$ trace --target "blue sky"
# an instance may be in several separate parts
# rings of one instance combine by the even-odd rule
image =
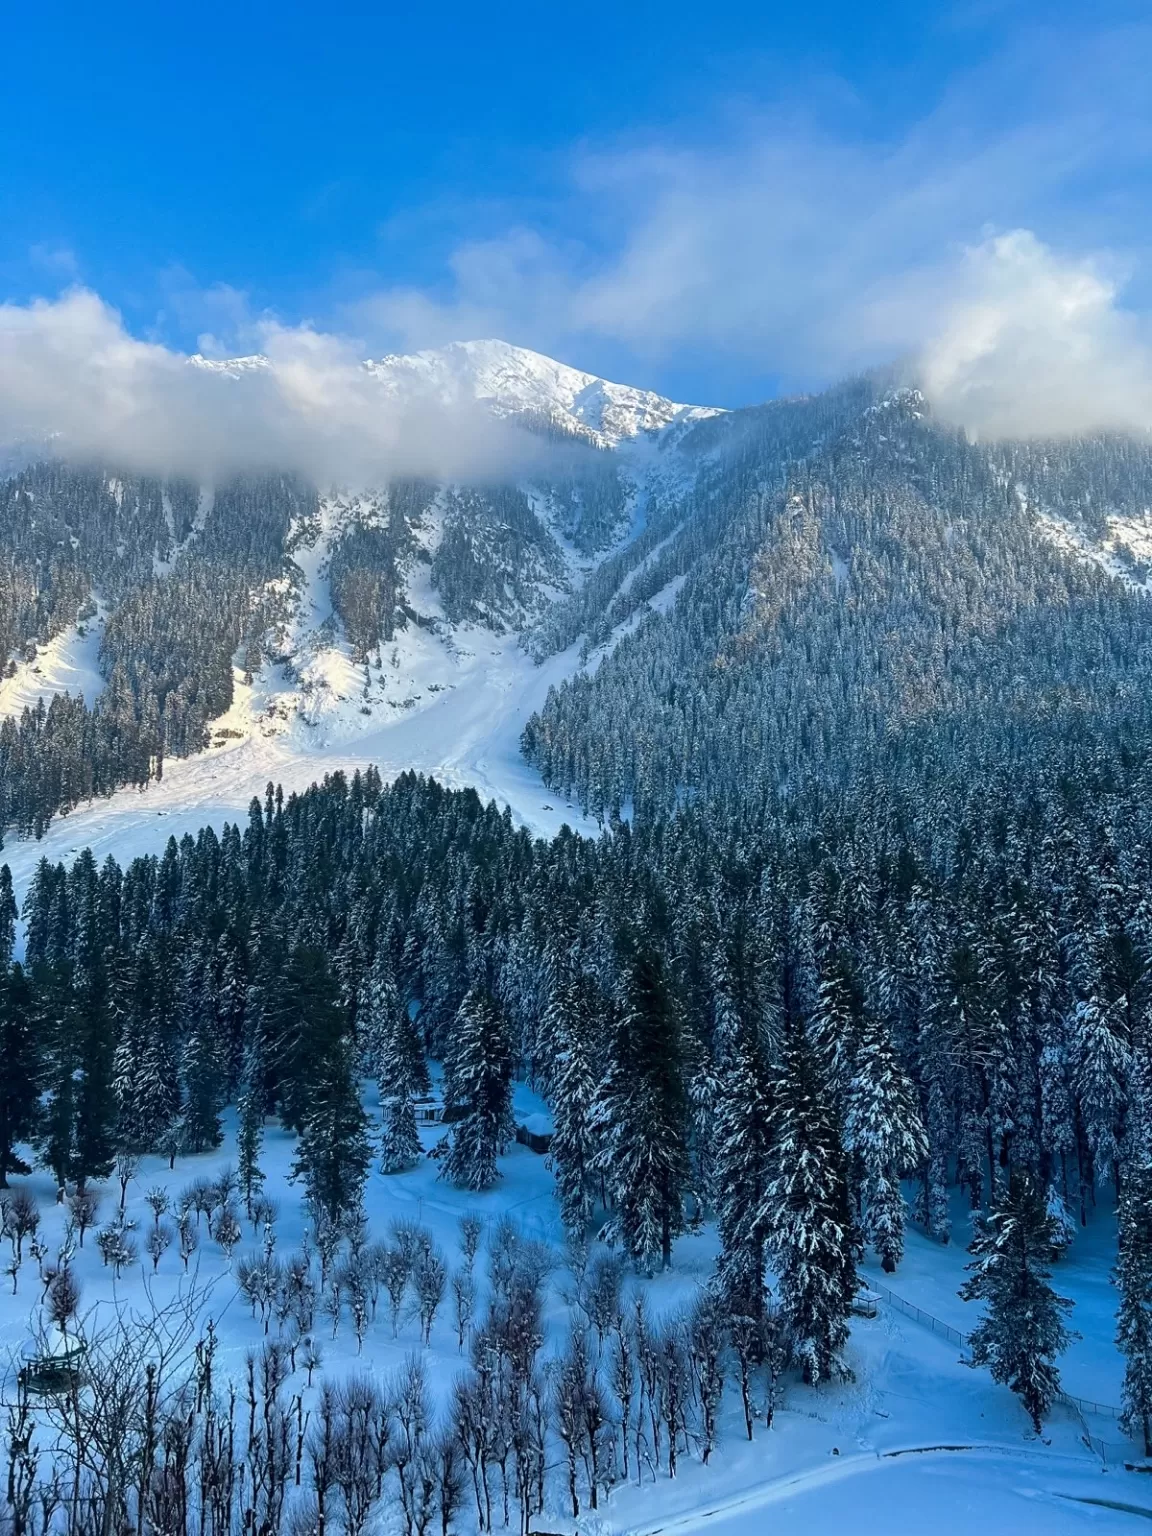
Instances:
[[[983,1],[944,6],[888,0],[873,4],[630,4],[625,6],[258,4],[9,7],[0,161],[0,300],[18,306],[81,284],[121,312],[127,332],[177,349],[250,350],[270,325],[310,325],[378,352],[491,333],[683,398],[732,404],[818,381],[915,347],[972,294],[973,249],[1026,230],[1007,260],[1019,288],[1033,291],[1037,260],[1057,284],[1086,271],[1107,288],[1106,308],[1142,322],[1148,292],[1152,45],[1146,4]],[[1002,252],[975,266],[994,287],[1008,280]]]

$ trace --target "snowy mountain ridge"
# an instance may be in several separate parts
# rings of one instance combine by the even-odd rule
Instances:
[[[720,414],[718,408],[676,403],[652,391],[612,382],[528,349],[495,339],[454,342],[440,348],[363,360],[363,370],[380,383],[383,396],[389,399],[425,397],[446,404],[479,402],[500,417],[532,416],[544,419],[602,448],[617,448],[635,438]],[[238,377],[246,372],[270,366],[270,359],[261,355],[215,360],[197,354],[189,360],[193,365]]]

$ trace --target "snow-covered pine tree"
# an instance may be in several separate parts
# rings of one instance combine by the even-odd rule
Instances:
[[[6,973],[10,965],[14,947],[17,910],[9,865],[5,864],[0,867],[0,974]]]
[[[873,1247],[886,1273],[893,1273],[903,1254],[905,1207],[900,1178],[920,1168],[927,1157],[928,1145],[914,1087],[901,1066],[887,1027],[875,1013],[867,1013],[862,1028],[862,1036],[848,1093],[844,1132],[844,1148],[857,1160],[861,1173],[862,1224],[864,1240]]]
[[[814,1384],[849,1374],[842,1357],[848,1338],[848,1320],[857,1285],[856,1247],[846,1163],[831,1095],[820,1074],[817,1058],[802,1023],[794,1020],[787,1034],[782,1076],[777,1089],[773,1169],[761,1213],[779,1281],[780,1310],[807,1383]]]
[[[7,1188],[9,1173],[27,1174],[32,1170],[16,1151],[17,1144],[31,1142],[39,1108],[40,1047],[34,1023],[33,996],[24,969],[18,964],[0,972],[0,1189]],[[0,886],[0,904],[2,908],[3,890]]]
[[[399,997],[388,954],[381,949],[373,965],[369,987],[367,1029],[369,1059],[378,1081],[383,1122],[381,1170],[386,1173],[401,1172],[416,1165],[422,1154],[413,1100],[430,1088],[430,1079],[419,1032]]]
[[[266,1096],[261,1050],[258,1040],[249,1038],[244,1048],[238,1101],[237,1174],[239,1189],[244,1198],[247,1211],[251,1215],[255,1196],[265,1179],[259,1160],[263,1142]]]
[[[566,1232],[575,1237],[582,1237],[593,1210],[596,1179],[595,1163],[597,1139],[594,1117],[599,1080],[597,1065],[597,1043],[603,1036],[602,1021],[608,1006],[591,978],[576,969],[567,962],[554,968],[554,981],[542,1028],[553,1055],[550,1067],[550,1099],[554,1126],[549,1159],[555,1178],[556,1194]]]
[[[185,1151],[199,1152],[216,1148],[222,1140],[221,1115],[227,1088],[227,1064],[225,1044],[221,1037],[215,1010],[215,991],[210,957],[205,944],[196,946],[188,956],[181,985],[180,1013],[183,1029],[183,1043],[180,1065]]]
[[[1059,1374],[1054,1362],[1073,1337],[1063,1320],[1072,1303],[1057,1295],[1048,1283],[1056,1231],[1042,1194],[1026,1170],[1014,1169],[1009,1183],[970,1246],[972,1274],[959,1293],[965,1299],[985,1301],[987,1311],[969,1337],[974,1363],[989,1366],[993,1380],[1008,1387],[1019,1396],[1038,1434],[1059,1385]]]
[[[1152,1163],[1142,1161],[1128,1166],[1123,1182],[1119,1207],[1118,1255],[1114,1277],[1120,1293],[1116,1342],[1126,1361],[1122,1391],[1123,1413],[1122,1425],[1128,1433],[1142,1436],[1145,1455],[1152,1458]]]
[[[1123,1034],[1121,1009],[1116,1005],[1110,1007],[1094,995],[1077,1005],[1074,1011],[1072,1029],[1077,1066],[1076,1084],[1081,1116],[1092,1157],[1095,1178],[1099,1183],[1115,1179],[1120,1162],[1122,1125],[1126,1105],[1130,1052]]]
[[[333,1224],[359,1209],[371,1159],[367,1117],[361,1103],[352,1042],[346,1033],[330,1043],[315,1065],[304,1108],[292,1178],[303,1181],[312,1210],[324,1213]]]
[[[456,1013],[451,1032],[449,1070],[449,1103],[462,1113],[452,1129],[442,1175],[463,1188],[479,1191],[489,1188],[498,1181],[497,1157],[513,1134],[511,1110],[511,1048],[506,1021],[491,996],[481,988],[469,989]]]
[[[720,987],[715,1002],[715,1043],[719,1088],[715,1121],[713,1166],[716,1214],[722,1250],[717,1261],[717,1278],[732,1315],[758,1320],[763,1316],[765,1297],[764,1257],[767,1232],[765,1197],[771,1170],[773,1097],[763,1052],[755,1029],[739,1015],[727,988]]]
[[[690,1172],[687,1141],[688,1103],[683,1080],[678,1021],[657,954],[642,950],[629,965],[623,1006],[614,1033],[609,1064],[596,1109],[595,1122],[600,1141],[595,1168],[605,1176],[614,1210],[604,1230],[607,1241],[620,1243],[637,1263],[650,1271],[658,1254],[665,1268],[670,1266],[673,1239],[684,1229],[684,1201]]]

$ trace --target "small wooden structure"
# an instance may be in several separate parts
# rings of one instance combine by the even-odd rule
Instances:
[[[533,1115],[516,1124],[515,1137],[517,1143],[526,1146],[536,1153],[544,1155],[549,1152],[553,1135],[553,1130],[550,1122],[545,1115]]]
[[[32,1394],[62,1394],[72,1390],[83,1380],[86,1345],[78,1335],[61,1332],[50,1339],[45,1349],[29,1353],[17,1376],[20,1386]]]
[[[415,1097],[413,1104],[416,1120],[419,1125],[429,1125],[442,1123],[444,1119],[444,1106],[443,1101],[440,1097],[430,1094]]]

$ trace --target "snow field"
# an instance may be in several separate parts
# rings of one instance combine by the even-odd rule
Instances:
[[[961,1361],[955,1346],[883,1307],[875,1319],[854,1319],[850,1352],[855,1381],[818,1390],[788,1383],[773,1426],[747,1442],[734,1383],[728,1386],[720,1443],[708,1467],[685,1455],[674,1482],[665,1473],[616,1488],[596,1515],[583,1517],[576,1528],[590,1536],[709,1530],[720,1536],[750,1536],[767,1529],[906,1534],[925,1532],[1108,1532],[1132,1529],[1132,1508],[1152,1517],[1152,1493],[1141,1478],[1102,1466],[1081,1441],[1083,1426],[1069,1409],[1057,1407],[1038,1441],[1013,1395]],[[171,1172],[162,1157],[143,1158],[128,1188],[125,1208],[141,1257],[118,1278],[102,1264],[93,1228],[73,1260],[88,1330],[120,1314],[198,1294],[201,1326],[214,1321],[220,1375],[241,1380],[246,1354],[261,1347],[266,1331],[237,1286],[237,1267],[262,1244],[249,1221],[230,1261],[200,1223],[200,1247],[186,1277],[175,1242],[153,1271],[144,1240],[154,1218],[144,1198],[157,1185],[175,1202],[188,1183],[235,1166],[235,1123],[229,1114],[224,1145],[216,1153],[181,1157]],[[505,1216],[524,1237],[549,1245],[556,1259],[545,1301],[545,1358],[564,1348],[577,1281],[559,1221],[546,1159],[513,1143],[500,1160],[502,1183],[483,1195],[459,1191],[440,1180],[431,1159],[403,1175],[370,1174],[365,1204],[370,1240],[387,1240],[393,1221],[415,1221],[426,1229],[454,1272],[462,1265],[459,1220],[468,1211],[480,1217],[485,1230],[475,1267],[478,1318],[484,1313],[488,1237]],[[312,1400],[321,1383],[366,1374],[385,1384],[414,1352],[422,1356],[433,1401],[442,1412],[467,1355],[458,1346],[450,1286],[424,1347],[413,1305],[404,1306],[394,1334],[384,1293],[360,1349],[346,1308],[333,1337],[331,1318],[318,1309],[313,1330],[324,1360],[310,1394],[300,1366],[285,1388]],[[670,1274],[627,1280],[629,1292],[642,1291],[655,1318],[688,1308],[710,1277],[716,1239],[708,1228],[678,1241]],[[302,1249],[307,1225],[300,1188],[289,1180],[295,1138],[269,1121],[261,1157],[265,1194],[278,1204],[274,1257],[283,1260]],[[965,1256],[962,1249],[940,1249],[913,1231],[907,1261],[892,1281],[898,1292],[941,1311]],[[13,1371],[39,1309],[41,1287],[26,1245],[16,1293],[0,1294],[0,1398],[10,1399]],[[1079,1300],[1104,1295],[1112,1224],[1104,1217],[1056,1268],[1057,1286]],[[1115,1381],[1120,1363],[1110,1340],[1114,1319],[1101,1304],[1072,1317],[1084,1335],[1085,1359],[1099,1361],[1099,1384]],[[49,1263],[64,1238],[65,1217],[48,1174],[39,1171],[21,1182],[36,1195]],[[545,1524],[550,1531],[573,1531],[558,1475]],[[541,1099],[518,1083],[514,1116],[522,1123],[545,1112]],[[100,1223],[112,1219],[120,1202],[116,1178],[103,1185]],[[1070,1362],[1065,1385],[1075,1391],[1091,1384]],[[367,1085],[364,1099],[375,1124],[379,1116],[374,1086]],[[437,1126],[421,1129],[426,1150],[446,1133]],[[962,1327],[975,1320],[957,1300]]]

